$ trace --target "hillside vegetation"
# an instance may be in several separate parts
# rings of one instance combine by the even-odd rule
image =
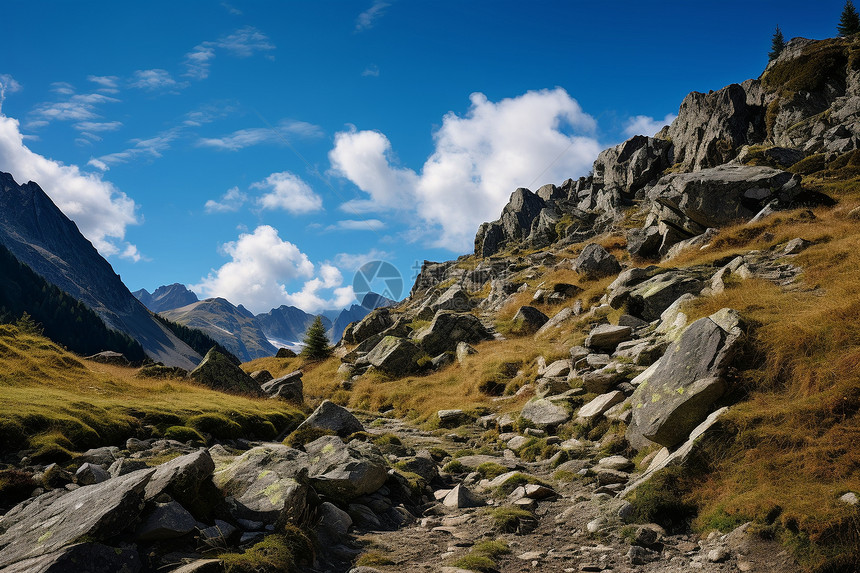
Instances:
[[[164,435],[171,428],[187,428],[225,439],[241,437],[271,440],[303,419],[303,413],[287,402],[248,398],[221,393],[179,378],[165,379],[136,378],[136,369],[105,365],[83,360],[38,334],[23,332],[13,325],[0,325],[0,429],[0,443],[3,454],[31,448],[33,461],[63,461],[73,458],[73,453],[104,445],[122,446],[129,437],[147,438]]]

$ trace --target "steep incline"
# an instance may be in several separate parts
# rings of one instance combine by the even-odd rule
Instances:
[[[75,224],[64,215],[36,183],[18,185],[10,174],[0,172],[0,240],[16,257],[50,282],[94,310],[108,326],[127,334],[139,342],[150,358],[168,365],[191,369],[201,360],[200,356],[154,320],[146,308],[129,291],[110,265],[78,230]]]

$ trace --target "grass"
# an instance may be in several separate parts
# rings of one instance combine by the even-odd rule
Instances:
[[[160,436],[171,427],[221,421],[223,428],[217,423],[205,426],[209,433],[222,434],[224,430],[233,435],[238,425],[243,436],[250,438],[273,439],[279,432],[296,426],[303,418],[303,413],[286,403],[224,394],[183,379],[160,379],[136,378],[136,369],[100,364],[84,360],[62,349],[47,339],[31,333],[22,333],[13,325],[0,325],[0,390],[4,398],[0,403],[0,454],[31,448],[39,462],[63,461],[70,453],[104,445],[123,445],[128,437]]]
[[[501,533],[515,533],[520,530],[523,524],[536,522],[534,516],[528,511],[524,509],[511,506],[500,506],[487,509],[486,512],[490,518],[493,529]]]
[[[710,262],[755,249],[766,249],[798,236],[816,243],[793,259],[803,270],[803,291],[785,291],[763,280],[735,281],[718,296],[698,299],[686,309],[691,321],[725,307],[736,308],[754,327],[750,335],[750,351],[741,358],[735,385],[736,398],[743,400],[732,407],[724,420],[730,436],[710,449],[711,471],[698,482],[685,484],[683,501],[699,507],[698,527],[728,527],[750,519],[764,525],[789,547],[807,570],[860,567],[860,519],[856,510],[837,500],[845,491],[860,491],[860,453],[855,446],[860,435],[860,292],[860,225],[848,214],[860,204],[860,184],[855,175],[860,156],[849,154],[804,178],[806,187],[827,193],[840,201],[835,208],[815,208],[813,219],[803,210],[781,213],[760,223],[727,228],[703,251],[685,253],[672,263],[696,264]]]
[[[507,543],[502,540],[487,540],[478,543],[473,546],[468,554],[461,557],[454,562],[452,566],[468,570],[485,573],[489,573],[497,570],[498,566],[498,560],[505,555],[509,554],[511,551]]]
[[[312,562],[314,553],[312,541],[304,532],[293,526],[286,526],[285,530],[281,533],[270,535],[243,553],[226,553],[219,556],[222,561],[225,573],[291,573],[297,571],[297,564]]]

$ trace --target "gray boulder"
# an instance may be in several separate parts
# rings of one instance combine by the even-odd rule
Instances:
[[[612,189],[617,189],[626,194],[633,195],[648,184],[658,179],[663,171],[672,165],[672,142],[648,137],[643,134],[634,137],[612,148],[607,149],[600,153],[594,163],[594,183]]]
[[[467,356],[476,354],[479,352],[469,344],[461,341],[457,344],[456,353],[456,357],[458,362],[462,364],[465,361]]]
[[[530,400],[523,408],[521,414],[522,418],[536,427],[542,429],[555,427],[567,421],[571,418],[571,414],[567,407],[563,404],[554,402],[545,398]]]
[[[427,354],[434,356],[446,352],[455,350],[459,342],[466,342],[472,344],[493,338],[478,318],[473,315],[448,311],[439,311],[435,315],[431,324],[416,334],[416,341]]]
[[[386,465],[376,447],[364,442],[356,441],[345,444],[336,436],[325,436],[305,445],[309,458],[309,482],[317,492],[339,502],[346,503],[359,496],[375,492],[384,484],[388,476]]]
[[[385,336],[367,355],[368,362],[383,372],[399,376],[419,370],[418,360],[423,354],[422,349],[406,339],[392,336]],[[437,352],[427,352],[432,355],[442,354],[447,348]]]
[[[251,373],[250,375],[258,384],[262,385],[270,381],[274,378],[271,373],[267,370],[259,370]]]
[[[706,285],[707,272],[697,272],[680,269],[675,269],[671,271],[662,273],[640,283],[634,287],[628,289],[623,294],[619,291],[611,303],[623,308],[627,313],[640,318],[648,322],[655,320],[679,298],[683,295],[688,294],[698,295]]]
[[[622,342],[629,340],[632,335],[632,328],[629,326],[619,326],[607,324],[603,324],[596,327],[591,331],[585,342],[585,346],[591,348],[600,350],[613,351]]]
[[[126,573],[136,573],[142,569],[142,562],[137,551],[130,548],[111,547],[98,543],[84,542],[64,547],[59,550],[15,563],[3,568],[3,573],[66,573],[99,572],[106,571]],[[86,564],[86,570],[82,569],[82,564]]]
[[[614,391],[598,396],[580,408],[576,416],[586,422],[590,423],[598,419],[608,410],[613,406],[625,400],[624,393],[618,391]]]
[[[584,276],[587,279],[591,280],[613,275],[621,272],[622,268],[620,264],[616,258],[604,248],[600,245],[595,243],[590,243],[582,251],[573,264],[573,269]]]
[[[392,325],[393,321],[389,309],[385,308],[381,308],[373,311],[366,316],[353,327],[352,332],[352,342],[358,344],[371,337],[380,334]]]
[[[75,473],[75,480],[78,485],[90,485],[103,482],[111,477],[109,473],[100,466],[88,462],[81,465]]]
[[[461,409],[448,409],[446,410],[439,410],[437,413],[440,427],[447,428],[453,428],[471,422],[472,418]]]
[[[213,348],[206,355],[203,360],[189,375],[193,380],[210,388],[225,392],[258,396],[262,394],[259,384],[224,355]]]
[[[742,334],[740,319],[734,311],[724,309],[709,317],[700,319],[687,328],[676,343],[672,344],[648,377],[639,384],[632,397],[633,414],[627,432],[628,441],[637,448],[647,444],[646,440],[670,447],[683,442],[697,425],[705,419],[711,406],[722,396],[726,389],[724,375],[739,347]]]
[[[488,257],[498,252],[508,245],[514,243],[519,242],[528,237],[531,231],[533,222],[538,218],[547,203],[541,197],[524,188],[518,188],[511,196],[509,201],[503,210],[499,220],[481,225],[475,239],[475,254],[479,257]]]
[[[455,509],[471,508],[485,506],[484,502],[462,484],[457,484],[445,497],[442,502],[444,506]]]
[[[432,308],[435,313],[441,310],[446,310],[458,312],[466,312],[472,309],[472,305],[468,295],[459,284],[454,284],[439,296],[433,304]]]
[[[146,486],[145,498],[147,501],[152,500],[161,494],[166,493],[185,506],[192,507],[198,500],[198,494],[203,483],[211,477],[215,467],[212,457],[206,449],[201,449],[195,452],[178,457],[157,467],[154,474]],[[113,483],[113,479],[105,483]]]
[[[534,307],[523,305],[513,317],[512,326],[513,331],[519,333],[533,333],[540,329],[550,319],[543,313]]]
[[[298,426],[297,430],[309,427],[325,430],[329,430],[334,432],[340,436],[345,437],[357,432],[365,430],[362,423],[348,410],[328,400],[324,400],[308,418]]]
[[[273,524],[280,519],[290,521],[304,512],[308,490],[299,480],[308,462],[308,454],[280,444],[269,444],[249,450],[215,472],[213,482],[225,495],[228,508],[233,518]]]
[[[272,379],[261,385],[262,391],[273,398],[280,398],[300,404],[304,402],[302,377],[303,371],[299,370],[287,374],[276,379]]]
[[[156,470],[143,470],[88,487],[83,487],[59,497],[48,494],[29,500],[18,511],[14,508],[0,520],[0,571],[23,561],[51,554],[73,544],[83,537],[96,542],[113,537],[125,529],[137,519],[144,497],[144,490]]]
[[[155,508],[138,528],[136,535],[137,540],[143,542],[156,541],[180,537],[192,531],[196,526],[196,519],[182,505],[175,501],[156,505]]]

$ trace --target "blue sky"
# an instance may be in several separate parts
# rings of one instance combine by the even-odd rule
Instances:
[[[766,64],[773,27],[780,25],[786,37],[832,37],[843,1],[704,1],[616,2],[395,0],[340,2],[42,2],[10,0],[4,3],[4,43],[0,56],[0,170],[39,183],[109,260],[131,290],[178,282],[191,285],[200,296],[223,296],[258,313],[286,303],[311,311],[350,305],[354,272],[366,260],[387,260],[399,268],[408,287],[421,260],[447,260],[468,252],[479,222],[497,218],[511,191],[585,175],[598,151],[637,133],[651,134],[673,116],[688,91],[706,91],[758,76]]]

